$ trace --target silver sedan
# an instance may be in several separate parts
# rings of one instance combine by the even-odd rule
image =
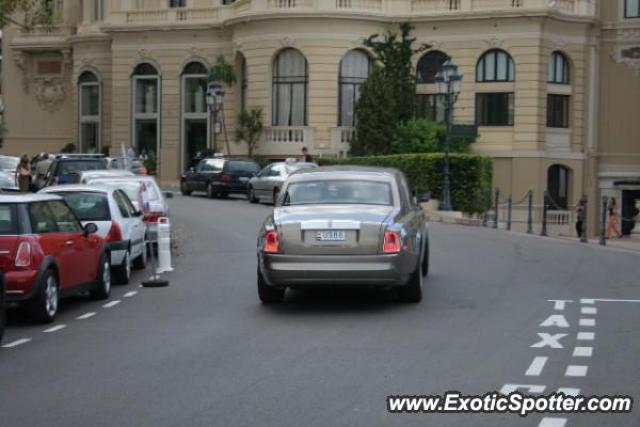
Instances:
[[[317,168],[316,163],[296,162],[275,162],[265,167],[248,182],[247,191],[248,198],[251,203],[265,202],[274,204],[278,194],[287,178],[296,171],[308,169]]]
[[[325,167],[297,172],[285,182],[272,214],[267,218],[260,230],[258,240],[258,294],[263,303],[282,302],[286,288],[303,288],[326,285],[353,285],[371,287],[397,288],[400,299],[407,302],[419,302],[422,297],[422,284],[429,267],[429,243],[426,216],[417,201],[428,201],[428,195],[424,195],[418,200],[412,196],[405,175],[394,169],[347,167]]]

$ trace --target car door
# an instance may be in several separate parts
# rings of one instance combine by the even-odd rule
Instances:
[[[138,214],[135,208],[124,192],[117,190],[113,194],[114,200],[121,216],[123,224],[126,224],[127,231],[126,235],[130,242],[131,246],[131,258],[134,259],[141,254],[144,249],[144,244],[145,226],[142,220],[142,216]]]
[[[413,200],[406,178],[403,176],[399,175],[397,179],[402,208],[402,222],[407,234],[404,240],[408,245],[410,251],[419,254],[421,249],[422,235],[422,213],[417,204]]]
[[[278,164],[275,164],[271,171],[268,181],[266,191],[266,195],[275,203],[274,195],[279,192],[282,182],[283,182],[283,178],[286,173],[285,166],[282,162]]]
[[[254,192],[257,197],[265,197],[265,193],[266,183],[268,179],[270,173],[273,166],[273,164],[271,164],[262,169],[258,174],[256,179],[253,184]]]
[[[63,237],[66,250],[63,255],[65,267],[70,267],[74,271],[71,276],[68,286],[74,286],[93,282],[97,276],[98,263],[99,252],[101,248],[101,240],[98,236],[85,234],[80,222],[66,203],[58,200],[52,200],[47,203],[52,214],[60,235],[65,237]]]

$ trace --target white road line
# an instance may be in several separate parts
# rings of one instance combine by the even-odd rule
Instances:
[[[9,343],[1,346],[3,347],[1,348],[13,348],[29,342],[31,341],[31,338],[24,338]]]
[[[109,308],[113,307],[121,302],[120,300],[115,300],[113,301],[112,301],[103,305],[102,307],[105,308]]]
[[[634,299],[596,299],[593,301],[604,302],[623,302],[636,303],[640,303],[640,300]]]
[[[539,376],[543,370],[546,363],[548,359],[548,357],[535,357],[532,362],[525,374],[527,376]]]
[[[573,357],[591,357],[593,352],[593,347],[575,347],[573,354]]]
[[[581,310],[581,314],[592,315],[598,314],[597,313],[597,308],[595,307],[582,307]]]
[[[123,297],[128,298],[135,296],[138,292],[136,291],[132,291],[125,293],[123,296]]]
[[[558,310],[561,311],[565,309],[566,303],[569,303],[574,301],[572,300],[546,300],[549,302],[554,302],[554,310]]]
[[[504,395],[508,395],[513,392],[521,389],[525,389],[530,393],[536,394],[540,394],[544,392],[546,387],[545,385],[537,385],[515,384],[506,384],[501,388],[500,393]]]
[[[596,299],[582,299],[580,300],[581,304],[595,304]]]
[[[596,320],[592,318],[581,318],[579,321],[579,325],[585,327],[594,327],[596,324]]]
[[[595,332],[578,332],[578,341],[593,341],[596,337],[596,336]]]
[[[587,375],[588,367],[589,366],[575,365],[569,365],[565,373],[565,376],[572,377],[583,377]]]
[[[567,419],[565,418],[553,418],[547,417],[542,419],[538,427],[563,427],[567,424]]]
[[[90,312],[86,313],[75,318],[78,320],[85,320],[92,317],[96,315],[96,312]]]
[[[558,393],[562,393],[568,396],[578,396],[580,393],[581,389],[577,388],[559,388],[558,391]]]
[[[52,333],[63,329],[67,327],[67,325],[66,324],[62,324],[44,330],[43,332],[46,333]]]

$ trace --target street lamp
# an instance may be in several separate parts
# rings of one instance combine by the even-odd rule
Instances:
[[[208,106],[211,122],[210,128],[211,130],[210,141],[212,141],[212,147],[215,154],[217,151],[217,143],[216,138],[218,122],[218,116],[223,104],[225,92],[223,86],[219,83],[215,81],[209,81],[206,96],[206,102]]]
[[[438,93],[444,96],[445,110],[445,119],[446,131],[445,146],[444,173],[442,197],[440,208],[443,212],[452,210],[450,188],[450,165],[449,161],[450,141],[450,137],[453,119],[453,111],[454,105],[461,91],[462,79],[462,75],[458,73],[458,66],[449,58],[441,66],[435,77]]]

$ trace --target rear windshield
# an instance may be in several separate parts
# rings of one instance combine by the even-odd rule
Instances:
[[[57,171],[58,176],[62,175],[66,175],[83,171],[94,170],[103,170],[107,168],[106,161],[103,159],[94,159],[92,160],[82,160],[66,161],[62,161],[58,164]]]
[[[256,163],[245,161],[229,161],[226,165],[227,172],[231,173],[233,172],[238,173],[256,173],[260,170],[258,165]]]
[[[107,195],[102,193],[70,192],[62,192],[57,194],[62,196],[77,216],[82,221],[110,221],[111,217]]]
[[[18,235],[17,210],[17,206],[14,204],[0,204],[0,235]]]
[[[383,182],[352,180],[323,180],[319,181],[313,181],[292,183],[288,186],[283,205],[331,204],[358,204],[381,205],[392,205],[392,200],[391,188],[388,183]]]

